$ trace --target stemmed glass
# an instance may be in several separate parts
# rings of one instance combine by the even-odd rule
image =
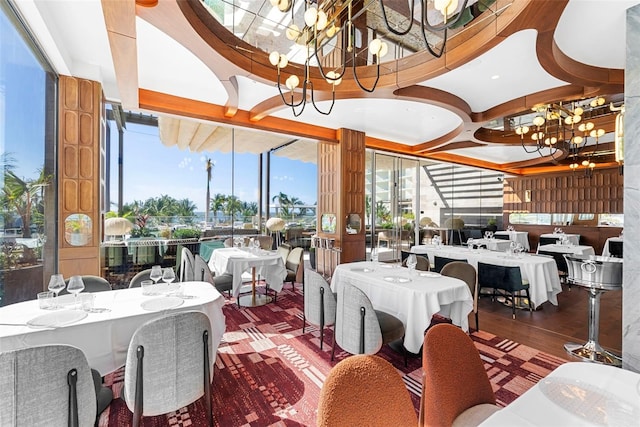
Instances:
[[[75,276],[71,277],[67,286],[67,291],[74,295],[74,305],[77,305],[78,301],[77,300],[78,294],[84,290],[85,286],[81,276]]]
[[[417,265],[417,259],[415,254],[409,254],[409,255],[406,261],[406,264],[412,274],[413,274]]]
[[[171,290],[171,285],[170,285],[175,279],[175,273],[172,268],[166,268],[163,270],[162,279],[167,285],[167,289]]]
[[[58,300],[57,300],[59,292],[64,289],[66,285],[62,274],[53,274],[50,279],[48,286],[49,291],[53,292],[55,296],[53,306],[53,308],[59,308]]]
[[[474,246],[474,239],[472,238],[468,238],[467,243],[467,247],[469,251],[473,250]]]
[[[163,276],[163,274],[162,269],[160,265],[154,265],[151,270],[149,278],[156,284]]]
[[[372,262],[375,264],[377,264],[379,259],[378,249],[376,248],[372,248],[370,257]]]

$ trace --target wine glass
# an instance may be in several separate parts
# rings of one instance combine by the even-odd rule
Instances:
[[[53,274],[50,279],[48,286],[49,291],[53,292],[55,296],[53,304],[53,308],[58,308],[57,298],[60,291],[65,288],[66,285],[62,274]]]
[[[473,250],[474,244],[474,239],[472,238],[468,238],[467,243],[467,247],[469,251]]]
[[[74,295],[74,305],[77,305],[77,300],[78,294],[84,290],[85,286],[81,276],[76,275],[71,277],[67,286],[67,291]]]
[[[371,256],[370,254],[371,261],[377,264],[379,259],[378,249],[376,248],[372,248],[371,251]]]
[[[417,265],[417,259],[415,254],[409,254],[408,258],[407,256],[406,264],[412,274],[413,274],[414,271]]]
[[[167,289],[172,290],[171,285],[171,281],[172,283],[175,279],[175,273],[172,268],[165,268],[163,271],[162,278],[163,282],[165,282],[167,286]]]
[[[163,274],[162,269],[160,265],[153,265],[149,277],[154,283],[155,284],[162,278]]]

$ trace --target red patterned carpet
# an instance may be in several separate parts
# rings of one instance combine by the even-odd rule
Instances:
[[[230,300],[225,307],[227,330],[218,351],[212,392],[215,424],[224,427],[249,426],[315,426],[316,408],[322,383],[333,365],[349,355],[336,349],[336,361],[330,362],[331,334],[327,328],[323,350],[319,350],[319,330],[315,327],[308,327],[302,335],[302,294],[299,286],[293,292],[288,285],[278,296],[277,303],[255,308],[239,308]],[[508,404],[556,367],[566,361],[526,346],[480,331],[471,335],[483,359],[500,405]],[[130,425],[133,416],[120,398],[123,378],[122,370],[106,376],[105,382],[112,387],[116,398],[100,419],[100,426],[118,427]],[[203,401],[200,400],[174,413],[163,416],[143,418],[143,426],[206,426]],[[410,359],[405,369],[402,356],[386,346],[379,354],[393,364],[403,376],[417,410],[419,403],[421,372],[421,359]]]

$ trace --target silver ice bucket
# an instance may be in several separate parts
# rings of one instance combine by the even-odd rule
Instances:
[[[623,260],[618,258],[614,258],[598,256],[563,255],[567,261],[569,282],[579,285],[608,290],[621,289],[623,280]]]

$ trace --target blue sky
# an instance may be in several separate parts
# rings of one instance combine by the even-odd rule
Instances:
[[[124,135],[124,191],[123,198],[125,203],[156,197],[165,194],[178,199],[188,198],[198,205],[198,211],[205,211],[207,176],[205,166],[208,156],[215,163],[210,187],[211,197],[217,193],[231,194],[233,185],[233,193],[242,201],[257,202],[258,184],[258,156],[251,154],[234,154],[235,168],[232,168],[232,155],[219,152],[209,152],[195,153],[174,147],[166,147],[159,140],[157,128],[128,123]],[[315,164],[286,159],[276,156],[271,156],[271,197],[281,192],[298,198],[305,204],[312,205],[316,203],[317,193],[317,168]],[[116,210],[113,203],[117,203],[117,159],[118,139],[115,124],[112,128],[111,159],[111,194],[112,210]]]

